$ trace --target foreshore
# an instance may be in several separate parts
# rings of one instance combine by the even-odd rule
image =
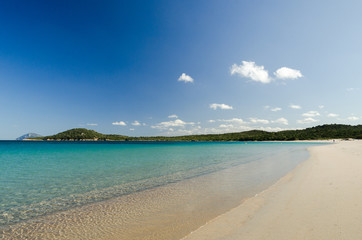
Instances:
[[[335,144],[313,147],[309,149],[311,157],[268,189],[245,201],[239,206],[226,213],[221,215],[188,235],[182,240],[219,239],[240,239],[257,240],[261,239],[276,240],[291,239],[295,240],[302,239],[315,240],[346,239],[362,239],[362,173],[362,141],[343,141]]]

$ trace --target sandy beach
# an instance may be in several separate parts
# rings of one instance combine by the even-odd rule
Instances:
[[[184,240],[201,239],[270,239],[310,239],[362,239],[362,202],[362,141],[344,141],[334,144],[310,148],[311,157],[268,189],[252,198],[246,200],[243,204],[216,218],[184,238]]]

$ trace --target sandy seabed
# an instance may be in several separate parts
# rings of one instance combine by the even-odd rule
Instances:
[[[295,166],[278,157],[274,159],[263,158],[266,163],[262,164],[258,161],[254,161],[211,173],[154,188],[118,197],[105,201],[98,202],[47,215],[0,228],[0,239],[94,239],[117,240],[121,239],[144,240],[158,240],[179,239],[223,213],[239,205],[246,198],[252,196],[266,188]],[[274,175],[275,169],[284,170]]]
[[[335,144],[313,147],[309,149],[311,157],[275,184],[256,196],[247,200],[239,206],[226,213],[221,215],[187,236],[183,240],[200,239],[240,239],[257,240],[261,239],[276,240],[292,239],[297,240],[302,239],[315,240],[348,239],[353,240],[362,238],[362,141],[343,141]]]

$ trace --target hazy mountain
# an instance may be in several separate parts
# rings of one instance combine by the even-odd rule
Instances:
[[[41,137],[42,137],[41,135],[34,133],[29,133],[25,134],[15,139],[20,141],[22,140],[30,138]]]

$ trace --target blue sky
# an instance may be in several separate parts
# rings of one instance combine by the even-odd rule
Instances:
[[[303,128],[328,123],[360,124],[362,119],[362,78],[361,74],[362,54],[361,3],[357,1],[120,1],[15,1],[0,2],[0,139],[13,139],[28,132],[49,135],[72,128],[84,127],[101,132],[136,136],[175,135],[232,132],[254,129],[274,130]]]

